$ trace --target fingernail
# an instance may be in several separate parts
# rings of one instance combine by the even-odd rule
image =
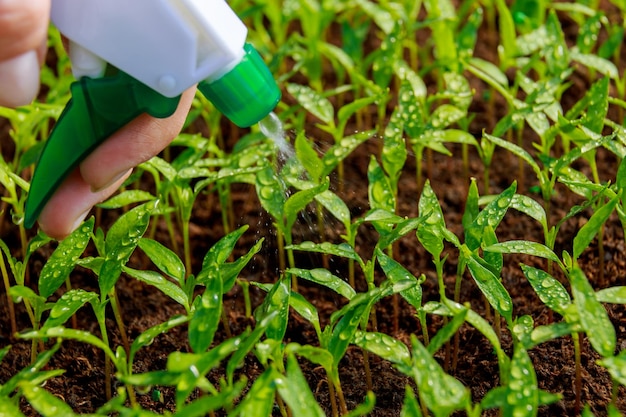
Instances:
[[[117,182],[122,178],[128,175],[132,172],[132,168],[117,174],[112,177],[109,181],[105,183],[105,185],[98,187],[92,186],[91,188],[91,192],[93,193],[97,193],[108,188]]]
[[[33,101],[39,90],[40,83],[39,76],[40,70],[36,51],[33,50],[0,63],[0,104],[9,107],[15,107],[28,104]]]
[[[83,222],[90,212],[91,208],[79,215],[72,224],[71,230],[68,232],[70,233],[77,229]]]

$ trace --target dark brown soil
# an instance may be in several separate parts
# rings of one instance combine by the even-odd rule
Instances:
[[[488,191],[482,184],[483,166],[475,154],[470,153],[469,177],[464,171],[460,146],[450,146],[453,157],[433,154],[425,174],[440,199],[448,228],[462,237],[461,219],[470,176],[478,179],[481,194],[501,192],[515,180],[519,183],[518,192],[531,195],[531,187],[537,183],[529,167],[518,169],[518,161],[507,153],[498,150],[493,160]],[[66,373],[47,382],[45,388],[65,401],[78,413],[90,413],[105,403],[104,359],[102,352],[86,344],[66,341],[48,364],[50,369],[64,369]],[[251,226],[237,247],[235,256],[243,254],[259,239],[265,238],[263,249],[243,272],[242,277],[251,281],[274,282],[279,275],[275,234],[269,216],[260,208],[252,186],[235,185],[232,191],[233,207],[237,224]],[[540,409],[540,416],[571,416],[576,414],[573,342],[570,337],[563,337],[538,346],[530,351],[540,388],[563,396],[561,401]],[[473,402],[479,402],[489,390],[499,385],[499,369],[493,349],[479,332],[466,325],[459,330],[460,349],[458,365],[447,371],[471,389]],[[124,276],[116,286],[129,338],[133,339],[146,329],[185,311],[154,288]],[[626,259],[624,233],[618,220],[613,217],[607,224],[604,236],[604,271],[600,271],[597,241],[583,254],[580,264],[596,289],[626,284]],[[502,279],[513,299],[515,316],[530,315],[538,326],[558,320],[538,298],[520,271],[519,261],[545,268],[541,260],[506,255]],[[413,383],[387,362],[369,355],[376,404],[373,416],[398,416],[402,407],[405,385]],[[367,165],[371,154],[378,154],[383,139],[373,138],[357,149],[346,162],[343,197],[356,218],[367,211]],[[193,213],[191,232],[195,271],[199,270],[204,253],[224,234],[218,198],[207,197],[199,200]],[[598,416],[604,416],[612,394],[611,376],[596,363],[598,356],[583,337],[582,360],[582,401]],[[413,333],[421,339],[422,332],[414,309],[401,299],[396,317],[391,299],[384,299],[376,308],[378,329],[408,343]],[[402,239],[394,252],[398,261],[417,276],[424,273],[428,278],[423,285],[425,301],[438,300],[434,268],[428,255],[412,234]],[[0,366],[0,383],[4,383],[19,370],[29,365],[31,343],[12,338],[8,316],[7,300],[3,291],[0,302],[0,346],[14,345]],[[186,328],[177,328],[155,339],[153,344],[141,350],[135,362],[135,372],[163,369],[169,352],[188,351]],[[341,364],[340,379],[350,409],[361,403],[367,392],[363,356],[360,348],[350,347]],[[511,210],[497,230],[499,241],[520,239],[543,241],[542,230],[536,221]],[[416,217],[420,192],[415,180],[415,157],[410,155],[399,188],[398,214]],[[324,323],[345,301],[321,288],[301,281],[299,290],[318,310]],[[245,316],[242,289],[237,285],[224,299],[231,334],[241,334],[254,320]],[[490,108],[479,101],[483,86],[476,84],[476,102],[471,111],[477,115],[470,129],[477,135],[493,123],[506,109],[501,102]],[[319,403],[330,413],[329,395],[325,373],[315,365],[301,359],[301,366]],[[297,314],[292,313],[285,341],[317,345],[314,329]],[[138,397],[142,407],[159,412],[174,409],[173,390],[160,387],[162,398],[155,399],[153,390]],[[482,296],[469,275],[463,281],[461,299],[482,315],[487,316]],[[626,306],[606,305],[617,333],[619,350],[626,348]],[[562,226],[557,244],[557,253],[570,248],[573,236],[590,214],[586,212]],[[294,241],[318,240],[315,213],[311,211],[301,218],[294,235]],[[557,187],[552,206],[553,219],[561,219],[578,200],[562,187]],[[600,151],[597,159],[603,180],[614,180],[618,162],[608,152]],[[377,239],[376,232],[364,226],[359,231],[357,250],[367,259]],[[79,268],[71,276],[72,286],[97,291],[94,275]],[[453,248],[446,248],[449,257],[444,271],[450,297],[455,281],[457,256]],[[99,335],[96,319],[87,307],[77,314],[77,327]],[[2,239],[18,252],[20,246],[16,228],[9,226],[10,215],[5,212]],[[31,262],[32,285],[36,285],[36,275],[53,248],[49,246],[38,251]],[[252,380],[263,368],[250,356],[238,372]],[[310,254],[299,254],[295,264],[304,267],[322,266],[322,259]],[[325,220],[328,241],[339,241],[339,226],[328,216]],[[347,265],[341,259],[331,259],[329,268],[339,276],[347,277]],[[572,103],[583,94],[588,84],[582,76],[570,91]],[[28,329],[30,323],[22,305],[17,305],[19,330]],[[482,54],[489,55],[495,39],[483,32]],[[619,410],[626,414],[626,388],[620,387],[617,397]],[[443,323],[436,317],[429,317],[429,335],[434,335]],[[103,226],[112,223],[118,213],[104,211],[99,220]],[[121,340],[111,315],[110,324],[112,343],[120,346]],[[501,342],[509,355],[513,352],[510,336],[504,329]],[[165,224],[158,224],[158,235],[163,243],[169,244]],[[262,300],[263,294],[251,286],[252,301],[256,307]],[[310,133],[322,150],[330,145],[324,137]],[[147,261],[135,254],[130,265],[142,269]],[[8,132],[0,120],[0,141],[6,144]],[[216,369],[209,376],[216,381],[225,374],[223,369]],[[528,150],[535,138],[529,131],[523,140]],[[215,342],[227,339],[225,328],[221,326]],[[27,415],[37,415],[24,403],[23,412]],[[366,287],[361,276],[356,284],[361,291]],[[444,365],[445,351],[435,355]],[[333,188],[338,189],[337,178],[333,178]]]

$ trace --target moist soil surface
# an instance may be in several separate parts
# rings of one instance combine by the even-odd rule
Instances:
[[[489,175],[489,190],[485,190],[483,165],[471,149],[468,167],[463,166],[461,146],[449,146],[452,157],[430,152],[425,155],[424,172],[440,201],[448,228],[462,238],[461,220],[470,179],[476,177],[481,195],[500,193],[514,181],[518,181],[518,192],[541,198],[532,191],[537,182],[531,170],[523,166],[509,153],[496,151]],[[64,369],[65,373],[48,381],[45,388],[66,402],[78,413],[93,412],[105,403],[104,357],[101,351],[83,343],[66,341],[49,362],[48,369]],[[240,276],[245,280],[273,283],[279,276],[276,238],[271,217],[261,208],[252,185],[235,184],[231,190],[235,223],[250,227],[238,244],[234,256],[242,255],[261,238],[266,239],[262,249]],[[538,410],[540,416],[571,416],[579,414],[577,407],[573,341],[570,337],[562,337],[538,346],[529,351],[541,390],[562,394],[562,400]],[[473,402],[479,402],[489,390],[500,384],[497,359],[489,342],[471,326],[460,327],[458,361],[453,365],[444,348],[435,355],[448,372],[470,388]],[[184,312],[183,308],[154,288],[122,275],[116,288],[128,336],[131,341],[148,328]],[[618,220],[612,217],[605,228],[602,249],[595,240],[580,259],[580,264],[595,289],[626,284],[626,261],[624,232]],[[531,315],[536,326],[562,320],[540,301],[520,270],[520,261],[545,270],[547,266],[543,260],[506,254],[502,279],[514,302],[514,315]],[[379,154],[383,138],[375,137],[359,147],[345,162],[345,176],[342,183],[333,174],[331,186],[350,207],[354,219],[369,210],[366,182],[370,156]],[[385,360],[369,355],[372,389],[376,396],[376,406],[371,416],[399,416],[406,386],[414,383]],[[224,233],[219,202],[214,194],[199,199],[194,209],[190,229],[195,272],[199,270],[205,253]],[[610,375],[595,362],[600,358],[582,336],[582,379],[580,404],[588,404],[596,416],[606,415],[612,387]],[[386,298],[375,307],[377,329],[409,344],[411,335],[424,339],[415,309],[401,299]],[[394,248],[395,258],[415,275],[425,274],[427,280],[423,284],[424,302],[438,300],[437,281],[430,257],[413,234],[400,240]],[[182,326],[156,338],[152,344],[140,350],[135,362],[135,373],[164,369],[169,352],[188,350],[186,327]],[[12,348],[0,365],[0,383],[4,383],[19,370],[30,365],[30,343],[15,338],[11,333],[6,295],[3,289],[0,299],[0,346],[12,344]],[[340,365],[340,379],[349,409],[363,402],[368,389],[362,350],[350,346]],[[229,327],[220,326],[215,343],[242,332],[255,321],[245,315],[242,287],[236,286],[223,298]],[[544,237],[540,225],[527,216],[510,209],[497,231],[499,241],[518,239],[542,242]],[[410,154],[399,184],[398,215],[417,217],[417,204],[421,189],[416,182],[416,157]],[[300,280],[299,292],[317,308],[324,326],[331,314],[344,304],[345,300],[321,287]],[[506,110],[503,103],[484,104],[480,99],[484,86],[475,82],[475,99],[471,112],[476,114],[470,128],[477,138]],[[312,390],[327,413],[331,413],[327,381],[323,369],[302,359],[300,364]],[[175,409],[173,391],[167,387],[137,395],[143,408],[159,412]],[[292,311],[285,341],[317,345],[317,336],[310,324]],[[470,275],[463,278],[460,300],[489,320],[494,321]],[[315,210],[309,210],[299,218],[294,233],[294,241],[321,241],[316,226]],[[562,225],[556,245],[556,253],[569,249],[574,235],[591,213],[586,211]],[[551,207],[553,219],[563,218],[572,206],[581,202],[562,186],[556,186]],[[605,305],[616,331],[619,351],[626,348],[626,307],[622,305]],[[379,236],[371,228],[363,225],[359,230],[356,250],[367,260]],[[600,150],[598,164],[602,181],[614,180],[618,162],[610,153]],[[70,276],[73,287],[97,292],[98,284],[92,273],[79,268]],[[49,245],[35,252],[30,264],[31,285],[36,286],[38,272],[55,247]],[[19,236],[5,211],[0,237],[19,255]],[[583,95],[590,84],[582,73],[564,95],[564,106],[570,105]],[[444,272],[449,298],[454,287],[457,263],[456,251],[446,247],[448,257]],[[99,335],[97,322],[89,308],[82,308],[76,316],[76,327]],[[262,366],[250,355],[237,373],[252,380],[262,372]],[[341,226],[328,215],[323,220],[327,241],[340,242]],[[314,254],[296,254],[296,265],[303,268],[321,267],[326,261]],[[331,257],[327,266],[336,276],[347,277],[347,263]],[[322,152],[332,143],[312,126],[306,135],[314,139]],[[105,230],[120,214],[114,211],[100,211],[98,221]],[[18,331],[30,328],[30,322],[22,304],[17,304]],[[487,33],[481,33],[483,53],[487,58],[497,40]],[[108,319],[112,344],[119,346],[122,342],[112,315]],[[428,316],[428,332],[431,337],[444,325],[439,317]],[[149,262],[136,251],[129,264],[135,268],[150,268]],[[502,321],[502,346],[512,355],[511,337]],[[166,244],[170,242],[165,223],[157,224],[157,239]],[[622,386],[617,394],[619,411],[626,414],[626,389]],[[253,307],[259,305],[265,294],[250,286]],[[523,134],[524,146],[532,151],[533,134],[529,131]],[[0,141],[8,144],[8,126],[0,124]],[[224,375],[224,368],[211,371],[210,379],[216,382]],[[363,292],[367,287],[357,268],[357,289]],[[24,402],[21,409],[28,416],[37,414]],[[232,132],[226,146],[232,146],[240,132]],[[590,172],[582,163],[575,168]],[[85,255],[95,255],[93,247]],[[499,415],[495,410],[484,415]],[[292,139],[297,132],[287,132]],[[556,275],[569,288],[563,277]]]

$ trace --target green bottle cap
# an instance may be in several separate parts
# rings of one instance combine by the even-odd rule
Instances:
[[[252,45],[246,44],[244,48],[245,53],[242,59],[234,68],[218,79],[211,81],[203,81],[199,83],[198,88],[214,105],[218,110],[239,127],[248,127],[255,124],[267,116],[277,105],[281,97],[281,93],[271,73],[261,57]]]

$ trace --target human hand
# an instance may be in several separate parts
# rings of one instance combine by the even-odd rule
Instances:
[[[72,172],[46,204],[38,219],[39,226],[47,235],[61,240],[79,226],[94,205],[104,200],[114,193],[130,174],[133,167],[149,159],[163,150],[178,133],[182,127],[194,96],[195,87],[183,93],[176,112],[168,118],[158,119],[145,114],[138,117],[114,134],[83,161],[77,169]],[[39,69],[45,55],[50,8],[50,0],[0,0],[0,105],[14,107],[30,103],[35,97],[39,89]]]

